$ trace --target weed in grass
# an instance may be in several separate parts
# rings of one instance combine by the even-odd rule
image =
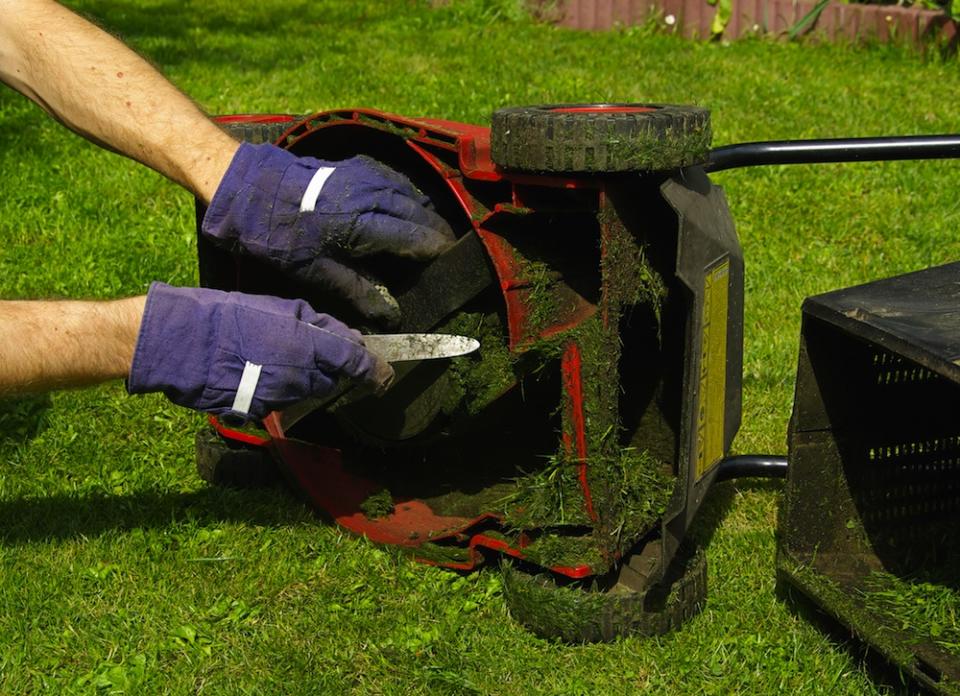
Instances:
[[[135,655],[128,661],[116,663],[112,662],[104,662],[100,664],[93,670],[79,677],[73,684],[76,688],[85,689],[92,689],[98,692],[119,693],[130,693],[141,687],[146,675],[148,661],[146,654],[140,653]]]

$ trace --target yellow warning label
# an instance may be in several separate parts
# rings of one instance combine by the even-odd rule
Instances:
[[[698,480],[723,457],[724,449],[724,432],[728,299],[729,271],[730,265],[729,258],[724,258],[708,269],[705,278],[702,323],[702,337],[700,358],[696,448],[696,476]]]

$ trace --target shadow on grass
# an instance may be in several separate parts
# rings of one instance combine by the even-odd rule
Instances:
[[[701,507],[688,530],[688,536],[704,546],[708,547],[714,535],[732,507],[738,492],[747,491],[754,491],[781,492],[785,483],[781,479],[748,478],[744,477],[714,484],[708,493]]]
[[[54,123],[50,117],[38,109],[34,111],[25,111],[18,109],[18,104],[0,118],[0,140],[7,149],[5,155],[10,158],[12,168],[31,167],[31,172],[35,167],[49,168],[51,164],[45,157],[50,156],[50,147],[43,142],[41,136],[41,126],[46,122]],[[0,112],[8,104],[15,104],[20,99],[26,104],[26,98],[9,91],[0,102]],[[78,137],[63,129],[62,133],[64,138]],[[50,194],[55,193],[55,186],[51,184]],[[5,192],[8,193],[12,190],[5,185]]]
[[[137,528],[161,528],[188,521],[203,523],[238,522],[262,526],[283,526],[305,524],[330,523],[311,510],[287,488],[278,486],[251,490],[211,487],[194,492],[145,491],[115,495],[100,493],[19,498],[0,502],[0,543],[10,546],[40,541],[96,536],[109,531],[122,531]],[[714,487],[693,522],[688,535],[707,546],[732,505],[737,489],[778,490],[782,482],[742,479],[737,482],[725,483]]]
[[[47,413],[52,404],[51,396],[47,394],[5,399],[0,400],[0,446],[12,444],[19,444],[35,437],[43,431],[47,424]]]
[[[929,692],[911,676],[901,671],[868,643],[860,639],[848,628],[825,611],[803,593],[778,578],[776,588],[777,597],[784,602],[793,615],[811,625],[823,634],[835,648],[845,652],[861,667],[870,679],[887,693],[902,695],[924,694]]]
[[[184,63],[222,65],[238,69],[268,70],[279,64],[300,62],[303,56],[290,50],[289,35],[303,35],[313,30],[318,34],[359,30],[396,14],[390,3],[325,3],[321,8],[311,4],[247,3],[184,3],[179,0],[165,0],[149,3],[130,3],[123,0],[91,0],[74,5],[76,10],[120,38],[135,45],[149,43],[150,60],[168,66]],[[218,41],[217,51],[198,48],[199,41],[211,35],[230,37],[230,42]],[[243,37],[256,40],[257,50],[251,53],[249,46],[241,46],[234,40]]]
[[[323,523],[281,487],[248,491],[212,487],[191,493],[148,491],[119,495],[95,494],[21,498],[0,502],[0,545],[15,546],[37,542],[97,536],[112,531],[165,528],[184,522],[207,524],[222,522],[241,522],[254,526],[275,527]]]

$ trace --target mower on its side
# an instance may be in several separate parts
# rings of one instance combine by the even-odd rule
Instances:
[[[540,633],[573,641],[609,639],[624,633],[663,633],[700,610],[706,594],[705,557],[685,534],[740,424],[743,259],[723,194],[699,167],[710,151],[709,113],[696,107],[633,104],[552,106],[500,110],[489,128],[433,119],[411,119],[369,110],[329,111],[298,119],[281,116],[224,119],[224,126],[243,137],[274,141],[296,154],[334,160],[365,154],[403,173],[426,195],[458,235],[457,245],[427,266],[375,259],[364,270],[389,287],[402,307],[402,331],[458,333],[480,339],[477,355],[399,366],[396,382],[383,397],[334,403],[293,423],[274,413],[264,423],[268,438],[237,432],[218,422],[198,439],[198,462],[208,480],[259,481],[279,469],[311,503],[348,529],[378,542],[401,545],[426,562],[467,571],[494,555],[503,558],[507,596],[514,616]],[[229,254],[199,238],[201,284],[222,289],[304,298],[316,307],[372,333],[351,310],[251,259]]]
[[[707,176],[712,171],[755,165],[960,157],[960,135],[750,143],[710,149],[709,114],[696,107],[585,104],[502,109],[488,128],[433,119],[411,119],[368,110],[329,111],[306,117],[231,117],[223,125],[243,138],[274,141],[298,154],[336,160],[364,153],[403,173],[426,195],[459,236],[454,248],[427,266],[374,259],[366,271],[386,284],[401,303],[402,330],[458,333],[480,339],[478,355],[403,366],[393,387],[381,399],[343,400],[294,422],[274,413],[264,421],[265,434],[235,431],[216,421],[198,437],[198,467],[207,481],[247,485],[285,477],[319,510],[372,541],[406,547],[422,561],[468,571],[493,556],[502,559],[507,601],[514,616],[541,635],[577,641],[666,632],[699,611],[706,596],[705,557],[686,532],[713,481],[740,475],[785,476],[784,457],[727,457],[741,414],[743,259],[723,193]],[[960,380],[955,303],[960,263],[822,296],[805,301],[797,396],[790,428],[790,463],[779,542],[778,575],[928,687],[947,692],[960,676],[960,659],[938,639],[906,631],[898,616],[867,601],[921,577],[939,585],[952,583],[960,505],[960,436],[943,405],[954,402]],[[251,259],[228,254],[199,238],[201,283],[213,287],[301,298],[371,333],[351,311]]]

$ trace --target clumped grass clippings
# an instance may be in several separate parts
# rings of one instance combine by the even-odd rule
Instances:
[[[606,469],[611,477],[607,487],[614,489],[619,506],[617,524],[609,532],[616,540],[613,547],[620,552],[625,551],[655,526],[661,518],[674,491],[676,479],[646,451],[639,451],[634,448],[626,448],[620,451],[620,457]]]
[[[513,368],[516,358],[510,351],[506,343],[506,330],[500,317],[496,312],[486,313],[459,313],[437,331],[444,333],[458,334],[478,339],[481,347],[473,354],[453,361],[449,372],[451,379],[445,407],[446,412],[468,417],[475,415],[516,384],[517,378]]]
[[[443,544],[432,542],[425,542],[415,547],[411,552],[413,557],[419,560],[434,563],[448,563],[464,564],[470,562],[470,555],[469,550],[462,547],[450,544]]]
[[[590,526],[592,521],[587,513],[582,489],[578,476],[578,464],[563,456],[555,455],[545,456],[545,465],[540,469],[517,479],[515,492],[504,500],[504,512],[506,524],[517,529],[532,529],[555,526]]]
[[[607,519],[603,528],[597,528],[594,535],[571,540],[568,535],[548,531],[525,552],[533,561],[549,566],[561,565],[568,566],[588,565],[601,574],[607,569],[611,553],[624,551],[655,526],[663,513],[673,492],[674,479],[646,452],[625,448],[612,460],[593,459],[588,465],[593,490],[608,493],[609,499],[602,502]],[[579,475],[579,465],[561,456],[552,456],[542,469],[517,480],[517,490],[504,501],[504,518],[508,525],[518,530],[559,527],[595,527],[597,523],[588,516]]]
[[[559,273],[547,263],[538,259],[526,258],[520,260],[520,277],[529,284],[529,293],[526,300],[526,304],[529,309],[529,314],[526,319],[532,337],[536,337],[543,331],[563,318],[563,307],[558,296],[558,287],[562,279]]]
[[[882,616],[900,630],[913,642],[929,641],[960,658],[960,594],[957,589],[940,583],[904,578],[885,572],[874,572],[865,578],[864,588],[860,593],[866,609]]]
[[[573,568],[583,566],[587,566],[595,572],[603,572],[607,562],[602,555],[595,540],[592,535],[559,534],[547,532],[523,548],[524,558],[539,566],[546,568],[554,568],[558,567]]]
[[[611,210],[604,208],[598,217],[601,226],[609,230],[607,235],[602,263],[607,292],[616,300],[617,304],[625,310],[636,305],[646,305],[652,308],[658,322],[667,294],[667,288],[664,278],[653,266],[649,259],[648,247],[652,242],[648,240],[642,240],[622,229],[621,224],[615,219]]]
[[[646,592],[620,592],[615,586],[611,589],[593,580],[561,583],[548,573],[533,575],[521,571],[508,562],[503,565],[504,592],[511,613],[542,636],[571,643],[607,640],[630,634],[653,636],[677,629],[703,609],[705,596],[706,564],[702,551],[692,553],[684,548],[664,582]]]
[[[598,543],[605,557],[611,559],[631,546],[654,525],[674,491],[674,478],[648,452],[619,446],[619,366],[622,354],[619,326],[620,315],[640,303],[649,304],[657,318],[666,295],[665,282],[649,263],[643,250],[643,243],[603,209],[599,215],[604,251],[602,258],[603,291],[601,311],[576,329],[573,337],[582,355],[583,410],[588,454],[587,479],[597,518],[594,523]]]
[[[361,510],[365,516],[371,519],[377,519],[385,517],[393,513],[395,507],[392,496],[389,490],[385,489],[381,489],[367,497],[360,505]]]
[[[597,173],[639,171],[670,171],[706,161],[712,136],[708,112],[697,107],[658,105],[643,113],[587,112],[572,113],[548,108],[508,107],[494,112],[491,127],[491,154],[494,161],[505,168],[529,172],[576,172]]]

